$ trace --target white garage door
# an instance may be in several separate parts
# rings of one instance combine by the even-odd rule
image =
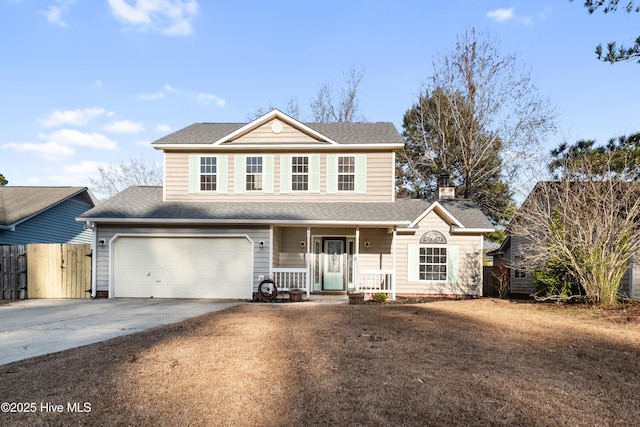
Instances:
[[[246,237],[172,237],[124,236],[115,239],[113,249],[113,293],[115,297],[196,298],[213,298],[250,299],[252,295],[252,244]]]

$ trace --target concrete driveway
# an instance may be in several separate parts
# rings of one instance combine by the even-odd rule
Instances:
[[[0,365],[20,360],[99,342],[115,337],[129,334],[227,308],[243,302],[237,301],[221,301],[201,299],[114,299],[79,300],[34,299],[11,302],[7,305],[0,305]]]

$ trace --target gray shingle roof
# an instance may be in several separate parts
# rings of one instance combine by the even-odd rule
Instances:
[[[375,144],[394,143],[403,144],[404,142],[393,124],[385,122],[370,122],[366,123],[304,123],[310,128],[341,144]],[[152,144],[157,145],[168,145],[179,144],[183,145],[196,144],[211,144],[243,127],[247,123],[195,123],[159,139]]]
[[[12,186],[4,186],[0,188],[0,226],[10,226],[41,212],[65,200],[83,192],[87,190],[87,197],[95,203],[95,199],[88,192],[87,187],[44,187]]]
[[[444,199],[438,201],[444,208],[467,228],[478,228],[485,229],[494,228],[487,218],[471,200],[463,199]]]
[[[234,202],[162,202],[162,187],[131,187],[83,214],[81,219],[102,222],[119,221],[145,222],[215,222],[262,223],[322,223],[394,225],[407,226],[427,209],[431,203],[426,201],[413,199],[399,199],[394,202]],[[448,203],[451,213],[468,228],[492,228],[482,213],[467,203]]]

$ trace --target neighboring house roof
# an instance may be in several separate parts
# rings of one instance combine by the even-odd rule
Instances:
[[[434,203],[416,199],[399,199],[394,202],[205,202],[164,202],[162,198],[162,187],[130,187],[82,215],[78,220],[88,220],[96,222],[173,222],[248,223],[278,223],[351,224],[385,226],[408,226],[430,208]],[[456,229],[494,229],[486,217],[467,200],[441,200],[440,204],[461,224]]]
[[[10,230],[15,228],[19,224],[41,213],[50,209],[67,200],[79,195],[83,195],[91,205],[96,205],[97,201],[86,187],[44,187],[4,186],[0,188],[0,230]]]
[[[338,140],[340,145],[361,145],[392,144],[400,146],[404,146],[404,141],[391,122],[337,123],[301,123],[277,110],[273,111],[249,123],[197,123],[193,124],[157,140],[152,144],[158,148],[175,145],[181,146],[198,145],[211,145],[224,143],[251,130],[273,119],[278,119],[297,127],[302,131],[307,131],[314,137],[334,145]]]

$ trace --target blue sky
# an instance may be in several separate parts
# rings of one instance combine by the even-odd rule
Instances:
[[[432,62],[437,54],[451,51],[458,36],[473,27],[499,40],[501,51],[517,53],[523,66],[530,71],[539,90],[558,109],[559,131],[545,142],[546,152],[563,140],[596,139],[603,144],[611,137],[640,131],[640,64],[632,62],[609,65],[596,60],[593,50],[598,43],[617,40],[630,42],[640,34],[640,14],[588,14],[580,0],[518,1],[469,0],[447,1],[333,1],[103,0],[0,0],[0,171],[12,185],[86,185],[99,166],[135,157],[159,162],[162,156],[148,143],[194,122],[244,122],[252,111],[272,105],[285,110],[289,99],[296,97],[304,117],[311,99],[322,83],[342,85],[345,72],[352,67],[365,69],[360,94],[361,113],[370,121],[391,121],[401,131],[402,115],[413,104],[432,71]]]

